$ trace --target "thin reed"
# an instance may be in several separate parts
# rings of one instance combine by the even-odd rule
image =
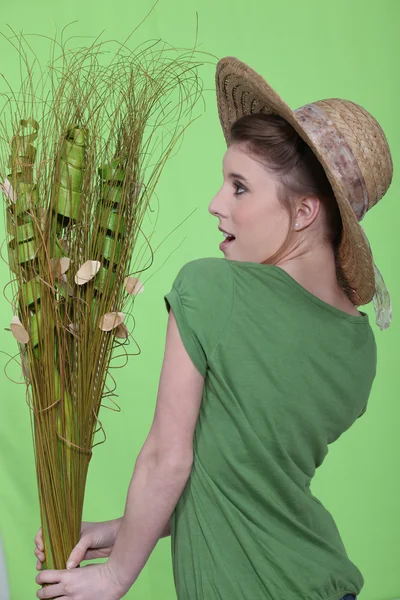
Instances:
[[[43,69],[24,35],[14,35],[9,38],[20,60],[21,86],[17,93],[10,88],[3,94],[4,105],[0,117],[0,171],[6,218],[8,262],[12,275],[10,300],[13,316],[10,328],[17,340],[32,418],[37,477],[47,568],[64,569],[70,551],[79,539],[86,479],[96,433],[103,429],[98,414],[103,399],[114,394],[106,382],[112,357],[129,343],[130,334],[125,322],[128,307],[143,287],[135,269],[135,252],[144,216],[164,165],[190,121],[192,109],[202,94],[193,51],[178,51],[159,41],[151,41],[130,51],[124,43],[95,41],[91,46],[68,50],[64,42],[51,41],[51,58]],[[110,46],[118,48],[110,57]]]

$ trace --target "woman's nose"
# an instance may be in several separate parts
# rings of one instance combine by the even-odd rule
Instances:
[[[220,192],[219,192],[214,196],[209,204],[208,209],[211,214],[215,215],[219,214],[220,211],[222,207]]]

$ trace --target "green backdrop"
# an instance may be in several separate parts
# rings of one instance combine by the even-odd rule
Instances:
[[[174,46],[193,46],[198,13],[200,49],[218,56],[235,55],[260,72],[293,108],[321,98],[342,97],[360,103],[380,121],[391,145],[395,169],[394,182],[384,199],[363,221],[377,262],[392,295],[395,321],[386,333],[375,327],[379,357],[378,372],[366,414],[333,445],[313,484],[313,492],[334,515],[349,555],[365,576],[365,586],[359,600],[388,600],[400,595],[399,543],[400,533],[399,490],[400,454],[398,442],[400,309],[399,258],[400,187],[397,172],[400,151],[398,114],[400,41],[399,34],[400,3],[396,0],[312,0],[250,1],[245,4],[224,0],[161,0],[135,36],[134,41],[162,37]],[[109,439],[95,450],[90,467],[84,511],[84,520],[104,520],[122,515],[132,468],[152,422],[164,349],[167,318],[163,298],[183,263],[204,256],[224,256],[217,247],[222,239],[215,219],[208,213],[208,205],[221,183],[222,158],[225,148],[215,105],[214,65],[208,63],[199,71],[204,82],[205,107],[198,105],[196,114],[203,114],[187,131],[179,152],[167,164],[145,224],[145,231],[151,231],[158,214],[156,231],[151,241],[155,254],[154,264],[144,275],[145,290],[135,301],[135,338],[141,349],[141,355],[131,358],[128,366],[117,373],[120,414],[104,410],[101,417]],[[0,462],[0,533],[4,541],[12,600],[34,598],[37,590],[33,539],[39,524],[39,515],[29,414],[23,387],[10,383],[3,373],[1,377]],[[105,28],[103,39],[123,40],[148,12],[153,3],[124,0],[110,4],[84,0],[64,2],[21,0],[5,9],[1,30],[7,34],[6,22],[17,31],[50,35],[77,18],[69,34],[95,37]],[[175,599],[170,556],[170,537],[159,543],[126,599]],[[5,299],[0,297],[0,350],[14,354],[17,349],[14,339],[2,327],[8,327],[12,315]],[[0,38],[0,71],[17,82],[17,59],[7,43]],[[9,281],[8,268],[1,262],[0,288]],[[374,324],[372,304],[366,307]],[[0,362],[2,369],[7,359],[3,353]],[[0,92],[6,89],[0,81]],[[18,368],[10,373],[18,376]]]

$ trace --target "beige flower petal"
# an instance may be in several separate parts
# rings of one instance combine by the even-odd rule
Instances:
[[[125,288],[129,295],[135,295],[140,293],[144,291],[144,285],[138,278],[132,277],[126,277],[124,283]]]
[[[14,316],[12,319],[10,326],[13,335],[18,342],[23,343],[25,344],[29,342],[29,335],[19,319],[18,316]]]
[[[70,258],[64,257],[62,258],[54,258],[50,259],[50,266],[53,274],[55,278],[59,279],[65,274],[68,269],[70,265]]]
[[[66,257],[63,257],[59,259],[59,260],[61,267],[61,274],[63,275],[68,269],[70,265],[70,258]]]
[[[23,356],[21,353],[21,364],[22,372],[24,377],[29,380],[31,379],[31,375],[30,371],[29,362],[27,357],[24,353]]]
[[[93,279],[101,267],[101,262],[97,261],[88,260],[82,265],[78,271],[75,276],[75,281],[78,285],[82,285]]]
[[[125,316],[122,312],[110,312],[103,315],[100,320],[99,324],[99,328],[104,331],[110,331],[115,328],[119,326],[124,320]]]
[[[124,323],[120,323],[115,329],[115,337],[122,339],[125,339],[129,337],[129,332],[125,324]]]
[[[15,203],[17,199],[17,195],[8,178],[5,178],[2,184],[0,184],[0,188],[4,194],[11,202]]]

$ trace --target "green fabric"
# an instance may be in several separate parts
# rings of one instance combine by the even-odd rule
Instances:
[[[193,441],[194,461],[189,479],[171,519],[171,541],[174,576],[178,600],[339,600],[346,593],[359,594],[364,582],[361,572],[348,557],[333,517],[310,490],[311,479],[328,452],[328,446],[353,424],[365,409],[376,370],[376,343],[367,314],[352,316],[328,304],[311,294],[282,269],[274,265],[234,261],[223,258],[204,258],[189,262],[182,267],[165,299],[166,307],[173,310],[183,342],[195,366],[205,377],[204,392]]]

